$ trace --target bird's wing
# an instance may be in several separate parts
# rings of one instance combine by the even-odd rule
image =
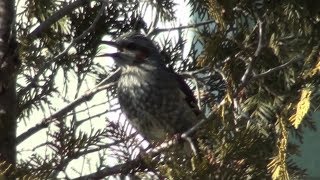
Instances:
[[[189,106],[192,108],[196,115],[199,115],[201,113],[197,105],[197,101],[192,90],[190,88],[185,81],[179,74],[175,73],[173,73],[174,76],[178,84],[180,89],[185,96],[185,99]]]

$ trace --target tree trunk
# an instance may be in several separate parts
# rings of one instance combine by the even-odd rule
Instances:
[[[15,13],[14,12],[14,0],[0,0],[0,164],[2,164],[1,169],[3,169],[4,165],[15,165],[16,153],[16,145],[15,141],[16,133],[17,104],[16,93],[16,77],[19,66],[18,54],[14,26],[13,27]],[[10,168],[6,170],[6,174],[10,173],[14,168]]]

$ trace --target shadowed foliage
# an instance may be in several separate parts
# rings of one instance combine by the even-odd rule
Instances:
[[[0,15],[0,59],[2,65],[0,69],[0,172],[9,178],[42,179],[125,179],[282,179],[303,178],[307,175],[303,167],[298,167],[292,159],[293,155],[299,155],[299,143],[303,141],[304,132],[316,129],[312,116],[313,112],[317,111],[320,100],[319,93],[320,43],[320,6],[318,0],[286,0],[282,1],[268,0],[189,0],[191,25],[168,28],[159,28],[162,22],[173,24],[176,19],[176,1],[170,0],[120,0],[77,0],[65,1],[49,0],[43,1],[27,0],[12,2],[0,1],[0,9],[6,9]],[[133,29],[146,34],[157,43],[167,67],[183,76],[193,91],[198,105],[206,118],[191,131],[197,134],[199,145],[199,157],[188,157],[171,147],[181,142],[173,137],[168,137],[168,141],[173,140],[173,144],[168,143],[160,149],[149,146],[134,130],[121,112],[117,101],[116,84],[120,72],[110,59],[96,56],[113,50],[100,44],[102,40],[112,40]],[[187,36],[187,32],[191,32],[193,39]],[[190,51],[187,44],[192,41]],[[17,127],[17,137],[13,138]]]

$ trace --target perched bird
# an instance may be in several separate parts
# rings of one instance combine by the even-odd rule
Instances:
[[[117,65],[121,67],[121,75],[117,85],[118,97],[121,108],[131,123],[144,138],[150,142],[162,142],[168,137],[185,132],[196,124],[200,120],[197,116],[199,113],[193,93],[182,77],[165,66],[162,55],[156,45],[147,37],[139,33],[132,32],[122,36],[113,42],[105,42],[105,43],[116,47],[118,52],[109,54],[115,61]]]

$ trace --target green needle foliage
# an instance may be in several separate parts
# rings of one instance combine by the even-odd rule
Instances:
[[[15,21],[12,27],[18,43],[17,51],[20,61],[16,84],[17,103],[16,112],[18,132],[16,140],[17,152],[16,164],[4,158],[0,158],[0,177],[28,179],[222,179],[302,179],[307,175],[303,167],[299,167],[292,161],[292,157],[299,154],[299,144],[294,144],[291,137],[303,143],[304,131],[316,130],[311,118],[320,103],[319,79],[320,63],[320,1],[314,0],[256,0],[189,0],[188,4],[191,8],[190,19],[194,18],[196,22],[191,26],[177,26],[173,29],[160,29],[158,23],[172,23],[176,18],[176,1],[170,0],[119,0],[76,0],[66,1],[50,0],[42,1],[30,0],[22,1],[16,0],[15,5]],[[116,83],[119,73],[107,59],[96,58],[96,56],[111,49],[100,45],[104,38],[111,40],[131,30],[138,30],[147,34],[158,43],[167,66],[183,76],[193,90],[206,120],[194,130],[199,144],[199,154],[196,158],[183,154],[175,147],[178,142],[172,137],[168,137],[168,141],[173,140],[173,145],[167,145],[160,150],[147,145],[120,112],[117,100]],[[194,35],[190,51],[186,48],[187,40],[185,35],[188,30]],[[6,131],[0,122],[0,131]],[[45,137],[38,141],[33,137]],[[0,143],[0,147],[5,145],[4,141]],[[149,12],[153,13],[150,21]]]

